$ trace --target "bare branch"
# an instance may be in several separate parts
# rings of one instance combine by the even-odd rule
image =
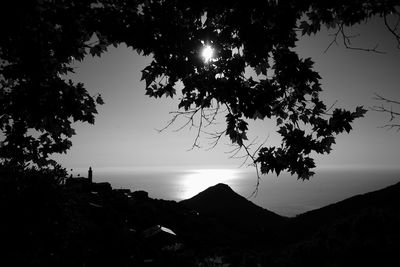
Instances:
[[[389,121],[392,121],[396,116],[400,116],[400,112],[393,111],[393,107],[392,107],[389,109],[388,110],[385,106],[381,105],[382,106],[373,106],[371,109],[374,111],[386,113],[390,114],[390,116],[391,116]]]
[[[392,27],[390,26],[387,18],[387,14],[386,13],[383,17],[384,19],[384,23],[386,27],[392,35],[393,35],[397,42],[397,48],[400,49],[400,33],[398,32],[397,31],[400,21],[400,16],[399,12],[396,12],[397,16],[398,14],[397,20],[394,26]]]
[[[330,35],[334,37],[333,38],[331,42],[330,42],[328,46],[324,51],[325,54],[330,48],[333,44],[339,45],[338,44],[338,39],[339,35],[341,36],[344,45],[347,49],[354,50],[369,52],[377,53],[381,54],[385,54],[386,52],[378,50],[378,48],[379,44],[377,44],[372,48],[355,47],[351,45],[351,39],[355,38],[359,36],[359,34],[355,35],[350,35],[345,32],[345,26],[343,23],[336,26],[338,26],[338,30],[333,34]]]
[[[248,166],[251,166],[255,168],[256,172],[256,182],[255,187],[251,194],[247,197],[249,198],[253,197],[257,195],[261,179],[261,176],[259,168],[257,161],[257,154],[259,151],[264,145],[269,138],[269,134],[268,137],[262,143],[258,145],[256,149],[253,150],[252,147],[256,145],[257,137],[252,140],[249,144],[241,144],[243,145],[234,144],[235,148],[227,153],[228,154],[232,154],[229,158],[243,159],[243,161],[241,165],[240,164],[240,168],[244,166],[248,163],[247,167]],[[241,151],[245,152],[244,153],[243,155],[238,156]],[[250,161],[250,163],[247,162]]]
[[[239,159],[244,157],[242,156],[237,157],[236,155],[241,151],[242,147],[237,144],[233,144],[231,145],[235,147],[233,150],[225,152],[227,154],[232,154],[229,157],[229,158],[234,159],[234,158]],[[243,165],[242,163],[241,167]]]
[[[337,104],[338,100],[335,100],[333,104],[325,111],[325,114],[330,114],[328,112]]]
[[[156,131],[160,133],[162,132],[171,126],[176,120],[176,119],[180,116],[176,115],[172,117],[163,128],[159,129],[155,129]]]
[[[200,147],[198,143],[198,142],[200,135],[203,123],[204,111],[202,107],[200,110],[200,111],[199,126],[196,128],[198,128],[196,137],[195,138],[192,148],[188,150],[192,150],[196,147],[198,148]],[[193,122],[193,120],[191,121]],[[191,124],[193,125],[193,123]]]
[[[371,107],[372,110],[378,112],[385,113],[390,115],[389,122],[393,121],[400,116],[400,112],[398,111],[394,111],[393,109],[393,105],[397,105],[399,109],[400,107],[400,101],[389,99],[386,98],[376,93],[374,99],[382,102],[390,104],[390,108],[385,106],[386,105],[382,104],[379,106],[375,106]],[[398,132],[399,130],[400,132],[400,124],[396,123],[389,123],[379,127],[381,128],[385,128],[389,130],[396,128]]]
[[[172,117],[163,128],[159,129],[155,129],[159,132],[163,131],[170,127],[177,122],[178,118],[182,118],[185,120],[184,123],[177,128],[172,130],[175,132],[181,131],[185,128],[189,128],[189,130],[196,127],[196,135],[193,142],[192,147],[187,150],[192,150],[200,147],[199,142],[201,135],[204,134],[211,136],[211,139],[215,139],[210,144],[210,149],[214,148],[227,130],[214,132],[210,131],[205,131],[206,128],[213,125],[217,125],[217,118],[220,114],[224,113],[228,110],[226,109],[221,110],[221,105],[218,103],[216,103],[215,107],[206,108],[202,107],[197,107],[182,111],[174,111],[169,113],[173,115]]]
[[[208,123],[203,127],[206,128],[212,125],[216,125],[217,124],[216,122],[217,116],[223,113],[225,113],[227,112],[226,108],[225,110],[220,110],[221,107],[219,103],[217,102],[215,108],[209,108],[204,111],[204,120]],[[209,113],[205,112],[207,111],[211,111]]]
[[[170,114],[174,114],[172,118],[167,123],[164,127],[160,129],[156,129],[156,131],[161,132],[162,132],[171,126],[179,117],[184,116],[188,118],[188,120],[184,125],[173,131],[179,131],[184,128],[191,123],[193,126],[193,118],[200,108],[196,109],[194,109],[186,111],[180,111],[170,112]]]
[[[338,29],[336,33],[332,34],[329,35],[333,36],[333,38],[329,45],[328,46],[324,51],[324,53],[326,53],[334,43],[335,44],[338,46],[339,45],[337,41],[337,39],[341,29],[339,26]]]
[[[395,104],[400,105],[400,101],[392,100],[393,99],[388,99],[376,93],[375,94],[374,93],[375,97],[374,99],[376,100],[383,101],[388,103],[392,103]]]
[[[214,140],[208,144],[211,146],[206,150],[210,150],[216,147],[216,146],[219,142],[223,135],[226,134],[226,130],[223,131],[211,133],[207,133],[212,137],[209,138]]]
[[[359,36],[357,35],[355,35],[351,36],[345,33],[344,25],[342,23],[341,29],[340,31],[343,39],[343,43],[346,48],[352,50],[356,50],[368,52],[372,52],[381,54],[385,54],[386,53],[377,49],[379,45],[380,44],[376,44],[373,48],[369,48],[355,47],[351,45],[351,39]]]
[[[391,130],[395,128],[397,128],[396,131],[399,132],[400,132],[400,124],[388,124],[378,127],[381,128],[386,128],[387,130]]]

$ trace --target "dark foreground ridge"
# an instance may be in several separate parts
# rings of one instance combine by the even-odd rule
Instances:
[[[188,200],[177,202],[150,198],[147,192],[141,191],[132,192],[127,189],[112,189],[109,183],[90,183],[84,178],[72,180],[65,185],[60,186],[47,177],[33,175],[17,179],[13,177],[0,177],[0,215],[0,238],[5,245],[0,254],[3,266],[289,266],[399,266],[398,252],[400,248],[400,183],[377,191],[358,196],[291,218],[283,217],[260,207],[234,192],[228,185],[220,184],[211,187]]]
[[[291,263],[284,266],[301,266],[305,262],[309,266],[396,266],[400,265],[400,259],[397,255],[400,250],[400,182],[383,189],[355,196],[325,207],[307,212],[292,219],[286,230],[286,234],[290,245],[281,254],[281,260],[287,256]]]

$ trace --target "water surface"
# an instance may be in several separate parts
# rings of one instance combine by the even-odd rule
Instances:
[[[284,216],[292,216],[336,202],[355,195],[380,189],[400,181],[400,170],[392,169],[369,169],[361,168],[355,169],[347,168],[325,169],[317,170],[315,176],[309,181],[297,180],[295,176],[284,173],[277,177],[273,175],[262,176],[257,195],[253,194],[255,189],[256,181],[256,176],[253,169],[234,169],[230,168],[220,169],[213,168],[205,169],[183,169],[179,170],[172,168],[115,168],[111,169],[94,169],[94,182],[110,182],[114,188],[128,188],[133,191],[142,190],[149,192],[149,197],[178,201],[189,198],[211,186],[220,183],[228,184],[233,190],[260,206]]]

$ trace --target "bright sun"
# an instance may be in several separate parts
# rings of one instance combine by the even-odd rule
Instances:
[[[202,55],[202,56],[205,62],[207,63],[211,61],[214,53],[214,49],[209,45],[207,45],[203,48]]]

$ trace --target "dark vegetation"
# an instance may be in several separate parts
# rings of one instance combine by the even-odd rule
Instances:
[[[0,237],[4,245],[0,253],[2,264],[18,266],[352,266],[360,264],[364,266],[399,266],[398,252],[400,244],[400,183],[378,191],[356,196],[320,209],[311,211],[293,218],[283,217],[259,207],[237,194],[225,184],[218,184],[185,201],[179,202],[148,198],[148,193],[141,191],[113,190],[108,183],[92,184],[84,178],[72,178],[61,186],[42,174],[31,172],[13,178],[3,172],[0,181],[1,210]],[[161,225],[175,232],[172,241],[161,236],[158,240],[148,238],[145,232],[157,225]]]
[[[334,107],[319,98],[323,88],[320,75],[314,70],[312,58],[302,58],[296,51],[297,40],[304,35],[311,35],[326,27],[334,32],[332,44],[343,41],[344,47],[371,52],[381,52],[376,48],[351,47],[351,35],[346,31],[354,25],[378,18],[392,35],[395,44],[400,43],[398,21],[400,16],[398,1],[336,1],[332,2],[287,0],[271,1],[199,1],[177,0],[161,1],[151,0],[47,1],[38,0],[23,4],[16,0],[3,8],[5,15],[0,18],[0,128],[4,136],[1,141],[0,157],[3,162],[25,168],[34,165],[44,168],[52,168],[57,164],[49,157],[55,153],[65,153],[71,146],[71,138],[75,133],[71,123],[76,121],[94,123],[97,104],[102,105],[103,101],[100,95],[90,95],[83,84],[66,79],[66,75],[74,71],[73,61],[83,61],[86,56],[100,56],[112,45],[117,46],[122,43],[144,55],[151,55],[153,60],[142,72],[142,80],[146,82],[145,93],[150,97],[179,97],[180,102],[171,123],[181,116],[189,118],[188,125],[199,126],[193,147],[199,146],[199,136],[207,133],[206,125],[213,123],[216,113],[225,116],[225,126],[215,132],[208,133],[216,145],[222,136],[227,135],[235,147],[262,173],[287,171],[304,180],[313,176],[314,154],[326,154],[330,152],[338,134],[351,131],[354,120],[363,116],[366,110],[360,106],[350,110]],[[276,123],[276,131],[281,137],[281,145],[275,146],[247,138],[249,120],[271,120]],[[215,49],[214,59],[207,63],[201,59],[201,50],[207,44]],[[246,68],[253,69],[255,77],[244,76]],[[178,83],[184,85],[178,91]]]

